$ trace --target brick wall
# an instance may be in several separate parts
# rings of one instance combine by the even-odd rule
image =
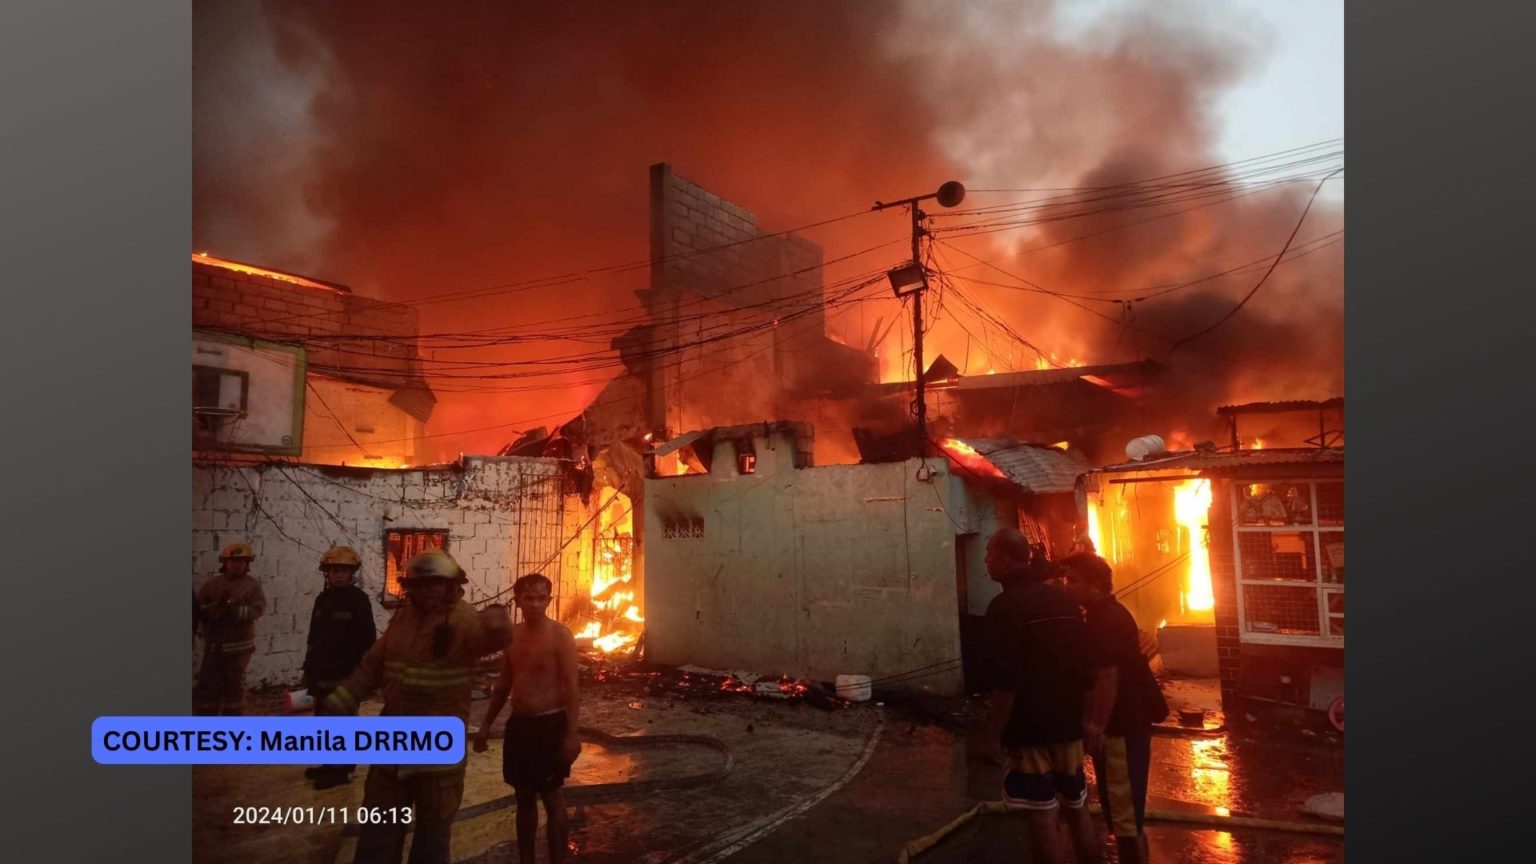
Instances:
[[[1230,717],[1236,710],[1236,693],[1241,667],[1242,651],[1239,634],[1236,573],[1233,536],[1231,527],[1235,519],[1231,506],[1232,480],[1212,479],[1212,504],[1209,514],[1209,559],[1211,570],[1220,685],[1223,708]]]
[[[449,551],[467,572],[466,598],[474,602],[506,589],[532,550],[519,548],[519,525],[548,508],[535,497],[559,492],[559,467],[555,460],[512,457],[466,459],[462,467],[423,471],[379,471],[325,469],[309,465],[193,465],[192,566],[194,589],[218,572],[218,549],[240,539],[251,543],[257,556],[251,571],[261,582],[269,604],[266,613],[256,624],[257,649],[248,678],[251,685],[294,684],[299,678],[314,599],[324,585],[318,570],[319,557],[332,545],[351,545],[363,559],[358,582],[375,602],[375,617],[381,634],[389,613],[377,603],[384,579],[385,532],[389,529],[443,529],[449,531]],[[577,566],[562,567],[557,591],[568,593],[579,580],[581,544],[569,544]],[[570,501],[566,523],[579,522],[579,504]],[[548,533],[556,537],[570,534],[565,524]],[[197,646],[193,663],[200,661],[202,648]]]
[[[274,341],[305,342],[309,365],[315,371],[344,374],[396,387],[420,376],[414,340],[418,332],[418,310],[362,297],[343,290],[292,283],[275,278],[235,271],[199,261],[192,261],[192,301],[193,327],[231,331]],[[380,341],[378,336],[399,337],[401,341]],[[354,338],[339,342],[328,338],[342,335]]]

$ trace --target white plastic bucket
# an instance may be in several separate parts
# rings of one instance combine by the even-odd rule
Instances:
[[[1127,444],[1125,449],[1126,455],[1131,461],[1140,461],[1150,456],[1164,452],[1166,445],[1162,437],[1154,434],[1142,436],[1134,439]]]
[[[306,688],[288,692],[285,697],[285,707],[288,712],[293,713],[311,710],[315,707],[315,701]]]
[[[835,680],[836,694],[839,698],[855,702],[864,702],[872,698],[872,679],[866,675],[838,675]]]

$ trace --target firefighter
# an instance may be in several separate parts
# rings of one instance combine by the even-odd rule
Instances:
[[[250,544],[236,541],[226,546],[220,553],[220,573],[204,584],[197,595],[201,614],[205,651],[194,694],[195,711],[201,715],[239,715],[243,713],[244,676],[255,649],[255,622],[265,611],[266,602],[260,583],[248,572],[255,557]]]
[[[357,666],[377,638],[372,605],[367,595],[356,583],[356,574],[362,563],[352,547],[339,546],[329,549],[320,560],[319,569],[324,576],[325,586],[315,600],[308,635],[308,645],[303,665],[303,683],[316,703],[316,716],[324,716],[329,712],[324,704],[326,698]],[[350,782],[355,765],[323,765],[305,770],[305,776],[313,781],[315,789],[320,790]]]
[[[326,701],[327,712],[354,713],[360,702],[381,687],[384,703],[381,715],[448,715],[468,721],[475,668],[480,657],[500,651],[511,642],[511,621],[504,606],[491,606],[478,612],[462,596],[465,573],[448,553],[436,548],[419,554],[408,561],[400,581],[407,600],[349,678],[335,688]],[[413,838],[409,864],[434,864],[448,861],[451,824],[462,800],[465,760],[449,765],[371,765],[364,785],[363,808],[411,808]],[[398,863],[402,855],[406,824],[362,824],[355,855],[355,864]]]

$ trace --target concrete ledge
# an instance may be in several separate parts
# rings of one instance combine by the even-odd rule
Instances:
[[[1164,667],[1169,674],[1193,677],[1216,677],[1219,673],[1216,633],[1215,625],[1183,626],[1170,626],[1157,630],[1157,640]]]

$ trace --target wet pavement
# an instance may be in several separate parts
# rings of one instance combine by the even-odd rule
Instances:
[[[582,724],[593,729],[566,789],[576,861],[704,864],[797,861],[894,862],[905,843],[937,831],[977,802],[999,798],[1001,769],[967,761],[964,730],[976,720],[976,704],[818,707],[805,701],[655,691],[639,682],[609,681],[584,687]],[[1174,730],[1155,736],[1148,810],[1186,819],[1220,819],[1225,814],[1323,826],[1300,813],[1303,803],[1314,794],[1342,790],[1343,744],[1335,737],[1309,729],[1266,727],[1206,733]],[[337,825],[232,826],[234,805],[341,807],[360,804],[364,767],[347,786],[316,792],[302,780],[302,766],[200,766],[194,769],[194,860],[350,862],[355,839]],[[1342,862],[1342,837],[1231,826],[1224,831],[1157,819],[1147,829],[1158,862]],[[454,861],[493,864],[517,861],[512,831],[515,806],[500,776],[500,742],[494,740],[490,752],[470,755],[464,804],[452,838]],[[1012,814],[982,815],[912,860],[919,863],[1028,861],[1022,820]]]

